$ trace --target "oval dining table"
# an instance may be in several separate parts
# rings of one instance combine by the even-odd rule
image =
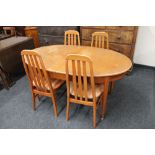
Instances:
[[[42,58],[45,66],[45,68],[51,78],[59,79],[64,80],[66,79],[65,62],[66,56],[70,54],[74,54],[83,55],[88,57],[92,60],[93,64],[94,75],[95,83],[105,84],[104,85],[104,94],[102,100],[102,111],[101,116],[102,120],[105,117],[107,104],[107,99],[109,87],[109,83],[118,80],[122,79],[125,76],[132,66],[132,63],[130,59],[126,56],[115,51],[107,49],[92,47],[86,46],[82,46],[62,45],[52,45],[50,46],[46,46],[34,49]]]

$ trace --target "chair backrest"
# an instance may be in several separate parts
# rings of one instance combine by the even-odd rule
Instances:
[[[15,27],[3,27],[4,32],[7,36],[7,34],[14,35],[15,35],[16,31],[15,33]],[[9,33],[8,34],[8,32],[9,32]]]
[[[94,32],[92,35],[92,39],[91,46],[93,47],[97,47],[102,48],[109,49],[109,46],[108,33],[104,32]]]
[[[80,41],[79,32],[74,30],[67,30],[69,31],[65,31],[64,42],[65,45],[80,45]]]
[[[23,64],[27,75],[32,88],[33,89],[35,88],[36,90],[44,92],[49,92],[49,90],[52,94],[53,90],[53,89],[47,73],[45,69],[45,67],[42,59],[40,55],[36,53],[34,52],[36,51],[30,50],[24,50],[21,52]]]
[[[71,83],[73,87],[74,100],[78,102],[79,103],[85,103],[85,104],[89,103],[88,100],[88,82],[91,87],[92,92],[89,93],[92,93],[93,101],[94,102],[96,102],[95,90],[94,75],[93,70],[93,66],[92,62],[89,58],[85,56],[75,55],[68,55],[66,58],[66,75],[67,93],[67,97],[71,98],[70,97],[70,87]]]

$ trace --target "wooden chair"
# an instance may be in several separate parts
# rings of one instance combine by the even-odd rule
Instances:
[[[4,32],[7,36],[9,34],[10,35],[15,35],[16,34],[15,27],[3,27]],[[8,32],[9,32],[10,33],[8,33]]]
[[[108,33],[104,32],[94,32],[92,35],[92,39],[91,46],[93,47],[97,47],[102,48],[109,49],[109,46]]]
[[[94,47],[102,48],[109,49],[109,44],[108,33],[104,32],[94,32],[92,35],[92,39],[91,46]],[[110,86],[109,93],[111,93],[114,87],[114,84],[116,83],[112,82],[111,81]]]
[[[103,93],[103,85],[95,85],[94,80],[93,66],[92,62],[88,57],[76,55],[68,55],[66,59],[66,75],[67,93],[67,103],[66,116],[66,120],[69,120],[69,107],[71,102],[73,103],[80,104],[93,107],[93,126],[95,129],[96,125],[96,114],[97,100],[98,102]]]
[[[57,107],[55,99],[55,93],[58,88],[65,82],[61,80],[59,80],[49,79],[49,77],[45,69],[45,67],[42,59],[41,56],[36,53],[34,52],[36,51],[28,50],[23,50],[21,54],[22,55],[22,59],[25,70],[28,77],[31,90],[32,94],[32,107],[34,111],[35,109],[35,100],[36,96],[43,95],[43,96],[47,96],[52,98],[52,101],[54,109],[54,114],[56,118],[57,116]]]
[[[80,41],[79,32],[74,30],[67,30],[69,31],[65,31],[64,44],[65,45],[80,45]]]

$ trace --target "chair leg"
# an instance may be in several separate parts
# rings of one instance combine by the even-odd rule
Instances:
[[[69,99],[67,99],[67,104],[66,115],[66,119],[68,122],[69,118],[69,112],[70,104]]]
[[[94,105],[93,108],[93,127],[96,128],[96,105]]]
[[[36,104],[35,100],[36,96],[33,92],[32,95],[32,108],[34,112],[36,109]]]
[[[54,95],[52,93],[52,96],[51,96],[54,109],[54,116],[57,117],[58,116],[57,107]]]
[[[100,98],[100,110],[101,108],[100,113],[100,118],[102,118],[102,115],[103,111],[102,113],[103,106],[102,108],[103,104],[103,93]]]
[[[41,101],[41,97],[42,96],[38,95],[38,100]]]

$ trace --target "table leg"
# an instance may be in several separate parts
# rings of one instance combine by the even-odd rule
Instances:
[[[109,86],[109,78],[105,78],[104,81],[104,91],[102,99],[102,110],[101,119],[103,120],[105,118],[107,103],[108,92]]]
[[[111,94],[113,89],[114,89],[115,82],[113,81],[109,83],[109,94]]]

